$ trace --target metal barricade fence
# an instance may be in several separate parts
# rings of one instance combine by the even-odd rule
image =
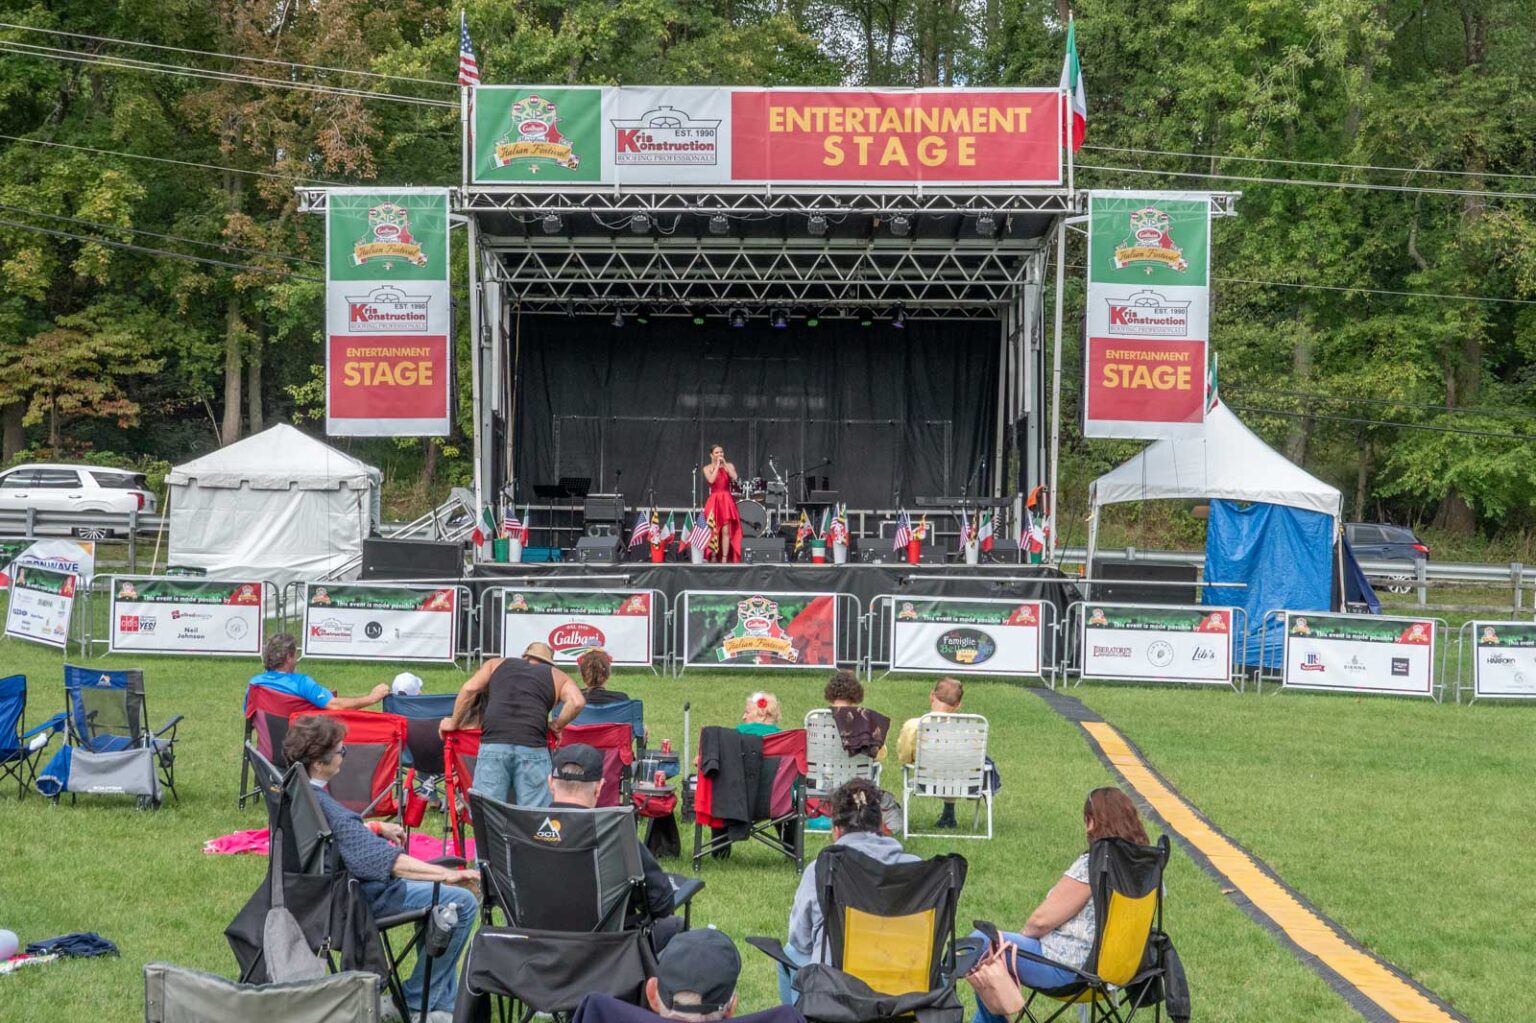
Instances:
[[[89,584],[78,590],[71,627],[71,639],[83,657],[102,657],[111,651],[112,633],[115,623],[112,619],[114,600],[122,583],[164,583],[239,587],[248,584],[258,584],[262,587],[261,620],[253,651],[147,650],[132,651],[137,656],[259,656],[263,639],[286,626],[283,603],[283,589],[272,581],[247,578],[230,580],[198,576],[119,574],[94,576]]]
[[[1265,614],[1261,636],[1259,668],[1254,672],[1258,692],[1262,696],[1265,679],[1279,680],[1278,691],[1302,689],[1306,691],[1350,693],[1356,695],[1378,693],[1382,695],[1427,695],[1437,702],[1443,702],[1446,688],[1445,671],[1448,646],[1451,634],[1448,624],[1441,618],[1389,616],[1305,610],[1272,609]],[[1382,687],[1301,685],[1287,684],[1288,665],[1286,661],[1287,639],[1292,629],[1291,619],[1303,620],[1308,617],[1357,619],[1363,623],[1382,622],[1431,623],[1438,650],[1438,660],[1432,653],[1428,663],[1429,683],[1427,691],[1422,694]],[[1272,671],[1267,667],[1271,654],[1278,654],[1278,668]],[[1277,639],[1271,640],[1271,632],[1278,632]],[[1279,624],[1279,629],[1271,629],[1271,622]]]
[[[1143,604],[1130,602],[1078,601],[1070,605],[1062,625],[1064,655],[1061,662],[1061,675],[1064,684],[1067,677],[1076,676],[1078,686],[1087,678],[1103,681],[1145,682],[1159,684],[1227,685],[1241,693],[1246,691],[1245,667],[1248,653],[1248,618],[1244,608],[1234,605],[1207,605],[1193,604],[1175,605]],[[1155,616],[1157,612],[1184,612],[1206,616],[1218,612],[1230,615],[1227,623],[1228,649],[1225,678],[1212,679],[1152,670],[1139,674],[1109,675],[1085,675],[1084,647],[1089,619],[1085,608],[1143,611]],[[1148,656],[1152,668],[1172,668],[1178,652],[1172,641],[1164,639],[1170,659],[1167,664],[1159,665]],[[1150,635],[1162,630],[1139,627],[1133,631]],[[1215,633],[1192,633],[1196,635],[1211,635]]]
[[[513,657],[522,651],[506,650],[504,633],[508,595],[523,592],[581,594],[626,594],[644,593],[649,595],[650,605],[647,613],[650,649],[649,669],[660,675],[657,662],[664,668],[670,664],[671,652],[669,644],[672,613],[671,601],[662,590],[642,588],[622,588],[610,589],[565,587],[497,585],[485,588],[479,603],[480,632],[479,637],[479,658],[481,662],[490,656]],[[615,664],[634,666],[634,661],[615,658]],[[579,614],[571,613],[568,617],[579,618]],[[564,576],[557,581],[566,581]]]
[[[832,597],[836,611],[833,644],[833,661],[836,666],[852,665],[858,671],[863,629],[862,609],[855,595],[843,593],[788,593],[766,590],[759,593],[743,590],[717,591],[685,590],[678,593],[673,603],[672,622],[672,677],[679,677],[687,668],[714,667],[737,670],[754,666],[725,664],[715,665],[689,660],[691,653],[688,644],[688,621],[694,598],[709,596],[750,596],[805,598]],[[830,669],[829,664],[781,665],[755,666],[768,670],[794,670],[803,671],[817,668]]]
[[[1046,597],[979,597],[905,593],[901,594],[880,594],[871,599],[863,617],[862,667],[866,680],[873,681],[875,665],[886,668],[882,675],[902,671],[938,674],[953,673],[986,677],[1046,679],[1055,672],[1060,654],[1058,614],[1055,603]],[[994,672],[967,670],[967,666],[958,662],[949,668],[940,666],[904,668],[895,667],[895,630],[898,602],[915,603],[921,601],[944,601],[1000,607],[1017,607],[1023,604],[1038,604],[1041,611],[1038,626],[1038,666],[1036,671],[1002,671]],[[955,622],[953,629],[968,628],[965,623]]]

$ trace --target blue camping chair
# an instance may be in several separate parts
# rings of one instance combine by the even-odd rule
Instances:
[[[584,725],[627,723],[632,726],[634,737],[638,748],[643,750],[645,742],[644,710],[643,701],[635,699],[630,699],[599,705],[587,704],[572,722],[573,724]]]
[[[66,714],[59,713],[31,729],[25,729],[25,712],[27,693],[27,676],[19,674],[0,679],[0,781],[14,777],[18,784],[18,799],[24,798],[36,779],[37,763],[54,734],[65,729]]]
[[[174,783],[174,748],[177,728],[184,716],[176,715],[152,732],[144,723],[147,717],[143,673],[141,669],[103,670],[64,665],[69,741],[76,748],[91,753],[112,753],[138,749],[152,749],[160,770],[161,782],[179,802]]]
[[[445,772],[443,764],[443,740],[438,729],[441,719],[451,716],[456,698],[454,693],[424,694],[414,695],[390,695],[383,698],[382,711],[398,715],[408,719],[407,740],[403,763],[416,769],[418,776],[441,777]]]

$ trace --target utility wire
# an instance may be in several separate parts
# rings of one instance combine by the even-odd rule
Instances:
[[[1312,412],[1303,412],[1246,406],[1227,402],[1223,398],[1223,403],[1235,411],[1289,418],[1317,420],[1362,425],[1391,427],[1401,429],[1425,431],[1457,435],[1520,441],[1536,441],[1536,434],[1527,434],[1491,431],[1437,425],[1341,416]]]
[[[0,209],[14,213],[56,220],[104,231],[121,231],[162,240],[178,242],[259,256],[265,256],[291,262],[320,266],[324,265],[321,261],[259,249],[244,247],[218,241],[193,239],[175,235],[160,233],[141,228],[97,222],[69,216],[44,212],[0,203]]]
[[[1536,193],[1508,192],[1426,186],[1404,185],[1256,176],[1096,165],[1076,163],[1074,168],[1081,170],[1227,181],[1261,184],[1316,187],[1348,190],[1440,195],[1459,197],[1474,197],[1494,199],[1536,199]]]
[[[1409,175],[1426,174],[1448,176],[1526,180],[1536,180],[1536,175],[1495,172],[1482,172],[1433,168],[1419,168],[1277,158],[1211,154],[1085,144],[1081,148],[1096,151],[1220,161],[1230,161],[1323,168],[1350,171],[1378,171]]]
[[[1478,296],[1373,288],[1361,286],[1342,286],[1310,283],[1283,282],[1219,276],[1213,275],[1211,279],[1220,282],[1284,288],[1382,295],[1386,296],[1424,298],[1501,304],[1536,305],[1536,299],[1526,299],[1486,296]],[[1086,271],[1087,266],[1069,263],[1067,268]]]
[[[1276,395],[1316,400],[1406,408],[1443,413],[1529,419],[1536,419],[1536,412],[1514,408],[1506,409],[1496,409],[1484,407],[1460,407],[1420,402],[1327,394],[1295,390],[1241,387],[1240,392],[1246,394]]]
[[[256,176],[275,180],[328,185],[345,185],[343,182],[297,176],[268,171],[238,168],[222,165],[203,163],[114,150],[110,150],[59,142],[0,134],[0,140],[4,140],[110,156],[115,156],[187,167]]]
[[[83,235],[72,232],[4,219],[0,219],[0,226],[83,242],[102,245],[142,254],[192,262],[234,270],[264,274],[290,279],[324,283],[323,278],[300,275],[290,270],[269,268],[160,249],[107,239]]]

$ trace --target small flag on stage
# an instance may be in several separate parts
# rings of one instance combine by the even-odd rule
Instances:
[[[978,534],[981,551],[989,552],[993,549],[994,541],[994,533],[993,514],[990,510],[982,513]]]
[[[531,505],[525,507],[525,511],[521,521],[519,533],[519,537],[521,545],[526,548],[529,542],[529,532],[531,521]]]
[[[688,545],[694,549],[704,551],[709,549],[713,532],[713,515],[707,520],[701,515],[693,519],[690,533],[687,539]]]
[[[642,545],[652,534],[652,523],[645,511],[639,511],[630,536],[629,547],[633,548]]]
[[[672,541],[676,534],[673,513],[669,512],[669,516],[660,530],[659,535],[653,542],[664,547]]]
[[[794,551],[797,555],[801,550],[806,539],[814,535],[813,528],[806,512],[802,510],[795,538]]]
[[[962,513],[959,534],[959,549],[962,553],[972,538],[972,530],[967,508],[962,508]]]
[[[499,534],[501,538],[521,537],[523,525],[515,510],[515,507],[503,506],[503,516]]]
[[[1036,520],[1032,512],[1026,509],[1020,537],[1020,546],[1030,554],[1038,554],[1044,551],[1046,539],[1045,531]]]
[[[1068,115],[1069,120],[1063,126],[1063,143],[1069,146],[1076,153],[1084,143],[1088,111],[1079,58],[1075,41],[1075,21],[1069,21],[1066,51],[1059,86],[1065,93],[1069,108]]]
[[[459,58],[458,84],[463,87],[474,87],[480,85],[480,78],[476,54],[467,29],[467,15],[461,8],[461,32]]]
[[[900,551],[906,548],[914,537],[912,526],[908,514],[902,509],[893,536],[893,551]]]
[[[829,528],[830,532],[829,541],[834,544],[840,543],[847,544],[849,537],[849,533],[846,515],[846,509],[842,504],[838,504]]]
[[[828,540],[831,527],[831,508],[829,507],[824,509],[820,531],[820,537]]]
[[[477,546],[481,546],[499,534],[494,511],[490,505],[486,503],[483,507],[480,519],[476,524],[472,533],[473,543]]]
[[[694,517],[691,509],[687,514],[681,528],[678,532],[676,537],[679,554],[689,546],[694,528]]]
[[[924,513],[919,523],[913,530],[913,537],[920,541],[927,541],[929,534],[929,527],[926,513]]]

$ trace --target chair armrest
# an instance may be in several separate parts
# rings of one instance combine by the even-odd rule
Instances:
[[[185,717],[179,714],[169,719],[157,730],[153,734],[157,739],[168,731],[172,732],[174,739],[174,730]]]
[[[674,889],[674,906],[679,908],[687,905],[705,886],[705,882],[701,879],[668,873],[667,875]]]
[[[1102,980],[1096,975],[1015,946],[1014,952],[1015,958],[1021,958],[1075,974],[1079,978],[1091,984],[1103,984]]]
[[[755,937],[749,936],[744,939],[748,944],[769,956],[785,967],[792,973],[798,970],[801,965],[792,960],[785,951],[781,941],[775,938],[767,937]]]
[[[20,738],[26,740],[39,733],[48,730],[55,732],[63,730],[67,721],[67,716],[63,713],[57,713],[52,717],[40,724],[22,733]]]
[[[454,869],[464,869],[467,865],[467,860],[462,857],[450,855],[436,858],[426,861],[431,864],[447,867]]]
[[[385,916],[376,917],[374,921],[377,930],[381,931],[390,929],[407,924],[416,923],[426,919],[431,914],[431,907],[424,907]]]

